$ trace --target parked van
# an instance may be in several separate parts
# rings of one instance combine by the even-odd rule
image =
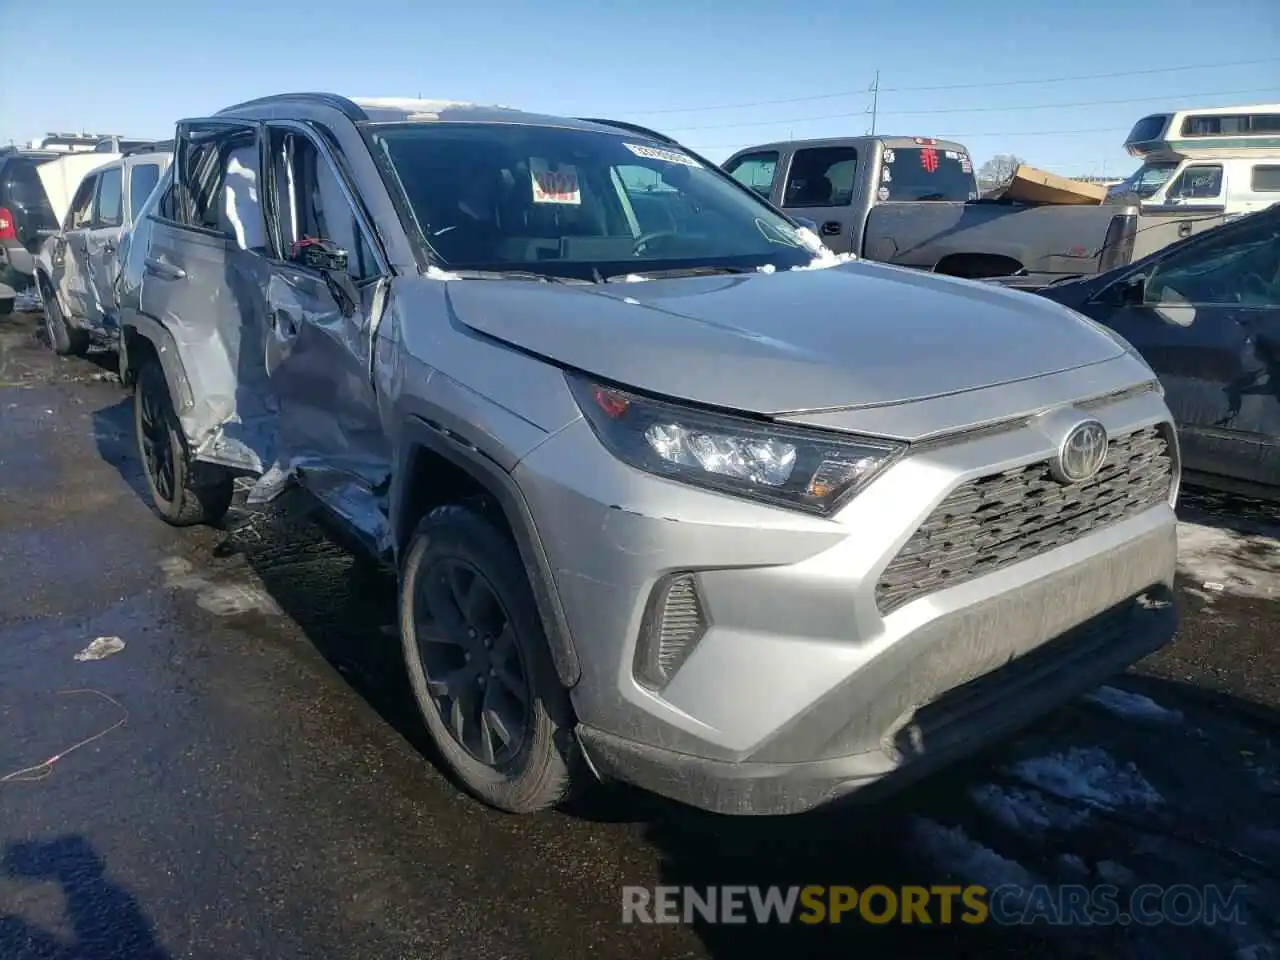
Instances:
[[[1249,106],[1184,110],[1146,116],[1136,123],[1125,143],[1127,152],[1144,160],[1140,168],[1109,191],[1109,199],[1126,203],[1139,202],[1144,212],[1201,210],[1233,216],[1263,209],[1280,200],[1280,103]]]

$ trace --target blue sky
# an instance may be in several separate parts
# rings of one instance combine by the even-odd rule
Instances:
[[[1031,163],[1068,174],[1125,174],[1136,165],[1120,148],[1125,133],[1142,114],[1168,109],[1280,100],[1280,3],[1271,0],[1082,0],[1054,5],[1013,0],[798,4],[755,0],[655,0],[623,5],[568,0],[438,4],[389,0],[339,2],[71,0],[39,5],[0,0],[6,8],[5,81],[0,84],[0,142],[24,142],[47,131],[76,129],[162,137],[180,117],[204,115],[245,98],[291,89],[478,100],[555,113],[614,117],[649,124],[720,161],[740,146],[783,138],[863,134],[869,127],[870,83],[880,69],[878,132],[952,137],[966,143],[979,164],[994,153],[1015,153]],[[1178,71],[1131,73],[1192,65],[1217,65]]]

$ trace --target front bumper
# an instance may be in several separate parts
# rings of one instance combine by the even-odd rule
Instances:
[[[1049,458],[1060,439],[1062,418],[1080,411],[1058,411],[1011,429],[987,432],[918,452],[899,461],[832,519],[821,519],[729,498],[639,473],[610,458],[581,421],[535,449],[514,471],[546,548],[583,676],[572,692],[584,751],[598,771],[702,808],[745,815],[803,811],[873,783],[896,784],[973,751],[1090,688],[1171,640],[1177,623],[1170,593],[1176,561],[1176,518],[1167,499],[1040,554],[922,596],[882,614],[875,591],[881,574],[943,498],[968,481]],[[657,690],[636,680],[637,655],[654,589],[674,573],[693,575],[706,627],[673,676]],[[1148,391],[1087,410],[1117,436],[1156,424],[1173,436],[1163,399]]]

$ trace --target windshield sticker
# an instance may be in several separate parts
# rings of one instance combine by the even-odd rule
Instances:
[[[881,186],[877,193],[879,200],[886,201],[890,198],[890,189],[886,186]]]
[[[547,160],[540,158],[530,158],[529,164],[532,186],[533,202],[575,205],[582,204],[576,167],[568,164],[558,164],[553,171]]]
[[[939,166],[939,160],[937,152],[934,148],[926,147],[920,151],[920,157],[921,165],[925,172],[932,174],[938,170]]]
[[[651,159],[674,163],[697,168],[701,168],[701,164],[689,156],[678,151],[665,149],[644,145],[624,142],[624,146],[636,156]]]
[[[884,183],[888,183],[892,181],[891,169],[888,166],[882,167],[881,178]]]
[[[967,174],[972,173],[973,169],[971,160],[966,156],[960,159],[960,163],[962,171]]]
[[[946,159],[955,160],[959,159],[958,153],[955,151],[951,151],[949,150],[944,153]]]
[[[895,160],[895,152],[891,149],[886,149],[883,153],[883,162],[886,164],[892,164]]]

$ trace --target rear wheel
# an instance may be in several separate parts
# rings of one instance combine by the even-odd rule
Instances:
[[[148,359],[138,372],[135,385],[134,408],[136,437],[153,506],[158,515],[172,526],[185,526],[218,523],[228,510],[234,493],[234,479],[229,473],[214,466],[195,463],[190,456],[186,441],[172,403],[162,368],[155,359]]]
[[[88,332],[69,326],[56,297],[46,284],[42,284],[46,330],[50,344],[56,354],[61,356],[74,355],[84,355],[89,344]]]
[[[516,814],[549,809],[568,794],[578,766],[569,698],[556,673],[524,566],[512,541],[478,512],[458,504],[433,509],[419,524],[406,555],[401,576],[401,636],[408,675],[424,720],[444,761],[468,791],[490,805]]]

